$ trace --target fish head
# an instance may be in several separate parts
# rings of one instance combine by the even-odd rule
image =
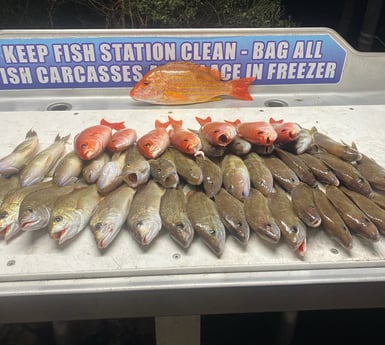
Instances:
[[[19,223],[21,230],[26,231],[38,230],[43,228],[48,225],[50,217],[50,213],[47,207],[37,207],[27,206],[20,210],[19,215]]]
[[[291,122],[286,122],[276,127],[275,130],[276,131],[278,136],[277,139],[280,143],[287,143],[293,141],[297,139],[300,131],[301,129],[299,125],[295,123]]]
[[[153,218],[143,218],[131,225],[135,239],[140,245],[144,246],[148,246],[154,239],[158,234],[162,226],[160,218],[159,219]]]
[[[109,214],[103,214],[103,217],[101,218],[98,217],[90,221],[90,226],[94,234],[97,245],[99,249],[103,249],[107,248],[119,232],[120,228],[124,221],[122,215],[112,212],[107,213]]]
[[[7,209],[1,209],[0,212],[0,232],[3,233],[3,232],[6,227],[10,222],[9,220],[11,215],[10,214]]]
[[[212,144],[220,146],[226,146],[230,144],[232,142],[236,135],[236,128],[230,124],[224,123],[217,123],[211,122],[211,126],[207,126],[206,136],[207,138]]]
[[[200,236],[201,236],[203,240],[209,247],[218,257],[221,256],[224,250],[225,240],[225,231],[223,230],[212,227],[213,228],[206,228],[204,232],[200,232]]]
[[[82,216],[80,212],[76,213],[72,212],[64,212],[60,211],[58,212],[53,212],[48,226],[48,231],[52,239],[58,241],[59,245],[74,237],[81,229],[81,218]]]
[[[130,95],[134,100],[147,102],[152,103],[159,103],[164,97],[164,91],[166,88],[167,84],[166,80],[159,71],[150,71],[130,90]]]
[[[97,138],[90,137],[82,139],[76,140],[75,141],[74,146],[76,151],[80,157],[82,159],[86,160],[90,160],[94,158],[100,153],[104,146],[102,144]]]
[[[7,242],[12,239],[18,234],[19,234],[21,229],[18,222],[17,221],[13,221],[15,222],[11,222],[9,225],[8,224],[4,230],[4,240]]]
[[[257,144],[267,146],[272,146],[276,140],[278,136],[277,132],[276,132],[273,127],[265,129],[262,128],[256,131],[256,138]]]
[[[138,142],[137,145],[140,152],[147,158],[155,158],[159,156],[163,151],[163,149],[158,143],[158,142],[148,138],[148,139]]]

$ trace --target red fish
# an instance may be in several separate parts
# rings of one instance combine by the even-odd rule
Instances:
[[[169,135],[166,128],[170,125],[169,121],[162,123],[157,119],[155,122],[155,129],[154,129],[147,133],[137,140],[137,147],[140,153],[145,157],[149,159],[153,159],[159,157],[167,148],[170,144],[170,140]]]
[[[102,119],[99,125],[97,125],[87,128],[81,132],[75,137],[74,142],[74,147],[75,151],[81,159],[86,160],[90,160],[96,157],[102,153],[106,148],[111,139],[112,135],[112,129],[118,130],[124,128],[124,122],[110,123],[106,120]]]
[[[248,89],[256,78],[245,78],[237,80],[226,81],[222,81],[218,70],[188,62],[172,62],[158,67],[151,70],[137,83],[131,91],[130,95],[133,99],[150,103],[169,105],[202,103],[219,99],[219,96],[228,96],[244,100],[253,100]]]
[[[203,154],[201,141],[198,135],[188,130],[183,128],[183,121],[174,119],[170,116],[168,116],[169,121],[172,127],[172,128],[169,132],[170,141],[173,146],[180,151],[187,154],[192,155],[196,155]]]
[[[244,139],[255,145],[266,146],[272,146],[277,138],[277,134],[272,125],[268,123],[263,121],[251,122],[242,122],[238,119],[232,122],[227,120],[226,122],[235,126],[237,130],[237,134]]]
[[[108,149],[113,152],[120,152],[125,150],[135,142],[137,138],[137,134],[135,130],[131,128],[123,128],[113,133],[110,141],[108,144]]]
[[[297,123],[291,122],[285,122],[282,120],[275,120],[272,118],[270,118],[269,122],[274,128],[277,133],[278,136],[276,141],[279,143],[285,144],[295,140],[297,139],[299,134],[301,130],[301,128]]]
[[[212,122],[210,115],[206,119],[195,117],[198,122],[201,126],[200,131],[203,135],[207,141],[214,145],[221,146],[226,146],[230,144],[235,137],[237,133],[236,128],[232,124],[224,122]]]

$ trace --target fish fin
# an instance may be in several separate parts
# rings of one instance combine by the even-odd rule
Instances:
[[[181,128],[183,124],[183,120],[176,120],[171,117],[171,116],[168,116],[169,122],[173,128]]]
[[[358,148],[355,142],[352,142],[351,147],[354,149],[358,151]]]
[[[276,124],[282,124],[284,120],[283,119],[279,120],[275,120],[271,117],[270,116],[269,123],[273,125]]]
[[[241,123],[240,119],[236,119],[235,121],[225,120],[224,121],[225,123],[235,126],[239,125]]]
[[[155,128],[162,128],[166,130],[169,125],[170,125],[170,121],[169,121],[162,123],[161,121],[157,120],[155,120]]]
[[[103,125],[111,128],[112,129],[118,130],[126,128],[124,124],[124,121],[120,122],[109,122],[103,118],[100,122],[100,125]]]
[[[248,77],[250,78],[244,78],[230,81],[231,85],[231,91],[229,95],[238,99],[245,100],[253,100],[252,96],[250,94],[248,89],[251,84],[257,79],[253,77]]]
[[[32,129],[30,129],[26,134],[25,138],[28,138],[32,137],[37,136],[37,133]]]
[[[71,135],[71,134],[66,135],[68,136],[62,137],[58,134],[57,135],[55,138],[55,142],[59,141],[66,142],[67,142]]]
[[[204,119],[205,118],[201,118],[197,116],[195,118],[200,125],[206,124],[207,123],[212,122],[212,120],[210,116],[209,116]]]

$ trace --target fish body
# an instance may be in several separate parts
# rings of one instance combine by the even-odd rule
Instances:
[[[359,172],[368,180],[372,187],[381,190],[385,190],[385,169],[380,165],[373,159],[361,153],[361,159],[357,162],[356,167]]]
[[[36,132],[31,129],[27,133],[24,141],[17,145],[11,153],[4,157],[0,159],[0,174],[7,176],[18,174],[28,163],[33,157],[36,153],[39,145],[39,140]]]
[[[373,194],[371,196],[371,200],[372,200],[379,206],[384,209],[385,209],[385,195],[381,193],[377,192],[373,192]]]
[[[218,99],[218,97],[223,95],[233,97],[244,100],[253,100],[248,90],[249,86],[256,78],[245,78],[237,80],[226,81],[222,81],[219,71],[210,68],[188,62],[172,62],[155,68],[146,73],[142,79],[134,87],[130,92],[130,96],[136,100],[156,104],[171,105],[190,104],[206,102]]]
[[[244,139],[250,142],[251,144],[265,146],[272,146],[277,138],[277,134],[272,125],[267,122],[262,121],[250,122],[242,122],[238,119],[233,122],[227,120],[226,122],[235,126],[236,126],[237,134]]]
[[[122,176],[125,183],[134,189],[138,186],[147,182],[150,176],[150,164],[146,158],[140,153],[136,145],[131,145],[127,150],[126,164],[122,172]]]
[[[176,167],[173,161],[169,159],[162,158],[162,156],[152,160],[149,160],[150,166],[150,173],[152,178],[161,185],[165,188],[176,188],[179,183],[179,176],[177,172]]]
[[[235,155],[231,154],[227,154],[223,159],[221,163],[222,177],[224,187],[227,191],[238,199],[243,200],[247,198],[249,194],[251,182],[249,172],[243,160],[239,157]]]
[[[131,205],[127,219],[127,223],[135,239],[141,246],[149,246],[159,233],[161,229],[162,225],[160,214],[160,204],[162,196],[166,190],[153,180],[149,180],[145,185],[141,185],[138,189],[135,195]]]
[[[20,174],[20,185],[23,187],[42,181],[59,160],[63,154],[65,150],[65,146],[70,136],[69,134],[65,137],[61,137],[57,135],[53,144],[52,144],[45,149],[41,151],[35,156],[33,158],[23,170]]]
[[[250,236],[250,228],[248,223],[246,219],[243,203],[229,193],[223,188],[222,188],[214,197],[217,210],[225,227],[229,232],[233,236],[242,244],[245,245],[247,244]]]
[[[198,191],[196,192],[192,192],[187,198],[187,213],[194,229],[201,239],[213,253],[219,257],[222,255],[225,247],[226,231],[216,207],[214,201],[209,198],[205,193]]]
[[[171,144],[176,148],[182,152],[189,155],[195,155],[202,154],[202,144],[199,135],[193,132],[183,128],[183,120],[174,120],[171,116],[167,116],[172,127],[172,129],[168,131]]]
[[[106,193],[110,192],[119,186],[123,183],[123,170],[126,165],[126,161],[128,153],[127,151],[118,151],[112,156],[111,160],[104,165],[96,182],[97,188],[100,193]]]
[[[83,162],[80,158],[76,153],[77,152],[72,151],[65,155],[59,162],[56,167],[52,178],[54,183],[59,186],[63,186],[72,183],[76,182],[81,174],[83,169]]]
[[[111,152],[120,152],[125,150],[130,146],[136,142],[137,138],[137,133],[134,129],[130,128],[123,128],[113,133],[107,147]]]
[[[273,176],[271,172],[266,165],[263,159],[255,152],[251,152],[244,157],[244,162],[249,172],[251,183],[254,188],[260,191],[263,195],[267,196],[274,192],[274,183]]]
[[[91,184],[84,188],[76,189],[69,194],[63,195],[56,199],[51,214],[50,220],[48,226],[48,231],[52,239],[54,239],[60,245],[73,238],[81,232],[87,225],[97,205],[101,199],[101,196],[98,192],[95,184]]]
[[[6,195],[9,191],[18,187],[19,185],[19,179],[17,175],[14,175],[10,177],[4,177],[0,176],[0,205],[1,205]]]
[[[205,138],[208,141],[213,145],[222,146],[224,147],[230,144],[237,134],[236,128],[232,125],[228,123],[224,122],[214,121],[214,123],[209,115],[208,117],[204,119],[199,117],[196,117],[197,122],[200,124],[200,132]]]
[[[133,198],[135,194],[135,190],[127,185],[122,185],[105,196],[98,204],[94,212],[89,221],[89,225],[95,237],[96,242],[99,249],[104,249],[109,246],[119,233],[123,225],[126,221]]]
[[[197,156],[195,160],[199,167],[201,168],[203,176],[203,188],[205,192],[209,197],[213,197],[221,190],[222,184],[222,174],[221,169],[218,164],[215,163],[207,157]]]
[[[274,218],[268,203],[268,199],[259,191],[256,189],[252,188],[249,197],[245,200],[244,205],[244,212],[248,223],[253,231],[259,236],[263,239],[269,242],[274,243],[278,243],[280,239],[281,235],[281,231]]]
[[[172,239],[184,248],[188,248],[191,244],[194,237],[194,230],[187,214],[186,197],[182,188],[171,188],[166,190],[161,199],[160,206],[160,214],[163,225],[170,235]]]
[[[298,138],[301,128],[297,123],[291,122],[285,122],[282,120],[275,120],[271,118],[270,117],[269,122],[274,128],[277,133],[277,137],[276,142],[278,144],[286,144],[295,140],[298,139]]]
[[[170,144],[170,140],[169,135],[166,129],[169,125],[169,122],[162,123],[156,119],[155,124],[155,129],[148,132],[142,136],[137,140],[137,147],[139,151],[142,155],[148,159],[153,159],[159,157],[167,148]]]
[[[99,177],[103,167],[110,159],[109,155],[105,152],[104,152],[95,158],[87,162],[82,170],[82,175],[85,181],[90,184],[96,182]]]

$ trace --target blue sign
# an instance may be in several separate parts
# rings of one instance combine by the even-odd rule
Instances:
[[[218,69],[221,73],[223,80],[237,79],[244,77],[256,77],[255,85],[299,84],[313,84],[338,83],[342,75],[347,52],[328,34],[298,35],[187,37],[103,37],[7,39],[0,39],[0,89],[32,89],[132,87],[152,68],[172,61],[188,61]]]

